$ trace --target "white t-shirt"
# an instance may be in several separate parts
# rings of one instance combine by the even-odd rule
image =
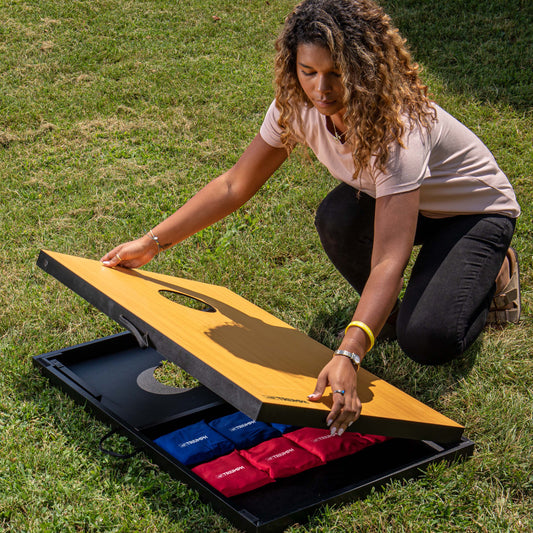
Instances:
[[[483,213],[503,214],[516,219],[520,213],[520,208],[508,179],[498,166],[492,154],[477,136],[453,117],[438,106],[433,104],[437,112],[437,119],[429,132],[419,127],[410,132],[407,126],[404,138],[405,149],[397,145],[392,148],[387,166],[387,171],[378,173],[373,179],[365,170],[355,180],[351,146],[340,142],[328,130],[325,117],[313,107],[302,106],[301,113],[304,131],[300,133],[296,123],[295,128],[318,158],[335,178],[375,198],[420,188],[420,212],[425,216],[437,218],[464,214]],[[260,130],[261,137],[272,147],[282,147],[280,140],[282,130],[278,124],[279,112],[274,101],[270,106]]]

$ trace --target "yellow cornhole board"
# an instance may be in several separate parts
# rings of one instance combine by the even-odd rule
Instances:
[[[205,386],[237,409],[256,420],[306,426],[325,427],[325,419],[333,403],[329,388],[321,403],[311,402],[306,397],[315,389],[317,375],[332,355],[329,349],[226,288],[137,269],[107,268],[98,261],[42,250],[37,261],[40,267],[133,333],[141,345],[150,346],[200,381]],[[350,427],[352,431],[439,442],[458,442],[463,432],[463,427],[362,368],[358,376],[358,393],[363,405],[361,417]],[[177,302],[172,295],[203,302],[205,309],[195,309]]]

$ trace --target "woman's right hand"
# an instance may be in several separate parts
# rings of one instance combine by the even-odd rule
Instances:
[[[109,267],[121,266],[127,268],[136,268],[145,265],[157,255],[159,248],[156,242],[146,235],[135,240],[121,244],[114,248],[102,257],[100,260],[104,266]]]

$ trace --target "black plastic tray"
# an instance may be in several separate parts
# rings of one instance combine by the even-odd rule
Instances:
[[[337,460],[242,495],[227,498],[154,443],[154,438],[199,420],[215,418],[234,411],[233,407],[202,385],[191,389],[177,389],[161,385],[152,375],[165,358],[151,347],[140,348],[131,332],[116,335],[33,357],[34,363],[52,382],[78,401],[90,408],[97,417],[125,435],[162,468],[198,491],[202,497],[240,529],[251,532],[269,532],[280,531],[296,521],[301,522],[323,504],[337,504],[363,497],[374,488],[379,489],[392,479],[403,479],[419,475],[431,463],[443,460],[451,461],[472,454],[474,443],[463,437],[458,443],[446,444],[406,439],[393,439],[366,449],[352,456]]]

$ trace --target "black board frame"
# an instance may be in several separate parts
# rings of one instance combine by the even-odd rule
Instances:
[[[197,490],[201,498],[243,531],[258,533],[279,532],[296,522],[303,522],[323,505],[336,505],[362,498],[374,489],[382,489],[392,480],[418,477],[432,463],[443,461],[452,462],[469,457],[473,452],[474,442],[464,437],[453,443],[441,443],[408,439],[393,439],[365,450],[349,458],[341,459],[243,495],[227,498],[154,443],[154,437],[205,417],[214,417],[235,410],[232,406],[204,386],[187,389],[177,389],[169,394],[162,394],[143,389],[139,384],[139,375],[151,370],[166,359],[152,347],[140,345],[133,333],[125,332],[74,346],[35,356],[32,362],[51,382],[88,409],[99,419],[127,437],[135,446],[176,479]],[[129,403],[121,401],[122,396],[132,399]],[[106,385],[107,376],[112,380]]]

